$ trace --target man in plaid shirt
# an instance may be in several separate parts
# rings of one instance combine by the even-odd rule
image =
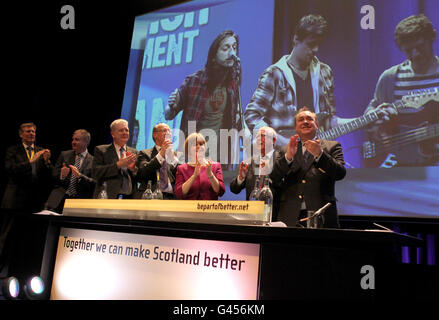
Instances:
[[[301,19],[294,35],[294,47],[290,55],[283,56],[278,62],[267,68],[259,79],[258,86],[245,112],[245,120],[251,131],[265,126],[269,126],[276,130],[278,134],[277,144],[282,145],[287,144],[295,126],[294,116],[301,107],[306,106],[317,115],[321,129],[325,130],[338,124],[339,118],[335,117],[336,112],[333,93],[334,85],[333,72],[329,66],[319,61],[316,56],[319,46],[326,36],[328,28],[326,20],[322,16],[308,15]]]
[[[226,30],[216,37],[210,47],[206,64],[204,68],[186,77],[181,86],[172,93],[168,99],[168,104],[165,109],[165,118],[170,121],[181,111],[183,111],[180,128],[186,136],[194,131],[199,132],[204,129],[211,129],[217,136],[217,160],[220,152],[220,129],[236,129],[236,134],[245,127],[239,92],[241,80],[241,68],[240,61],[237,55],[239,43],[237,34],[230,30]],[[228,158],[228,163],[237,163],[235,159]],[[190,121],[194,121],[195,126],[191,126]],[[234,138],[235,148],[238,140]],[[221,162],[224,156],[229,155],[221,155]],[[237,155],[237,151],[231,154]]]

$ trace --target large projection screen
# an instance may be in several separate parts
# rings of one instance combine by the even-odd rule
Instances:
[[[190,1],[136,17],[134,25],[122,114],[122,118],[129,120],[132,134],[131,145],[139,150],[152,147],[152,127],[159,122],[167,122],[172,129],[180,129],[181,111],[173,120],[166,120],[164,111],[170,94],[181,85],[187,76],[203,68],[206,62],[208,51],[213,39],[224,30],[233,30],[239,37],[239,55],[242,71],[242,82],[240,88],[242,110],[246,109],[265,69],[291,52],[294,29],[301,17],[310,14],[321,14],[329,23],[329,33],[316,55],[323,62],[330,66],[334,74],[334,96],[337,116],[343,118],[357,118],[362,116],[374,95],[378,80],[384,71],[407,60],[407,56],[397,46],[394,39],[395,27],[401,20],[415,14],[425,13],[436,29],[439,25],[439,3],[434,0],[330,0],[224,0],[220,1]],[[413,90],[400,89],[400,97],[403,101],[416,100],[408,109],[402,110],[392,125],[397,125],[400,131],[390,131],[388,141],[377,140],[363,127],[335,138],[342,143],[348,173],[346,177],[336,184],[337,203],[339,214],[344,215],[414,218],[439,218],[439,206],[439,102],[439,70],[431,76],[424,87]],[[235,195],[227,191],[222,198],[228,200],[245,200],[245,192]],[[229,172],[224,172],[225,182],[229,182],[237,173],[235,165]],[[436,55],[439,50],[439,40],[435,39],[432,50]],[[245,157],[241,151],[239,160]]]

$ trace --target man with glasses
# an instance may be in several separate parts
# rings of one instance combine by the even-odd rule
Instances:
[[[145,190],[146,190],[148,181],[152,182],[153,189],[160,188],[164,199],[175,199],[175,195],[173,190],[173,186],[175,182],[175,175],[179,161],[176,153],[172,148],[171,131],[169,126],[164,123],[159,123],[153,127],[153,139],[155,143],[154,147],[140,151],[137,160],[138,174],[138,178],[141,183],[138,194],[139,199]]]

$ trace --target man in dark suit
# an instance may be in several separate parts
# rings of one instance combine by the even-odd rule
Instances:
[[[59,156],[53,171],[53,179],[57,182],[50,195],[46,204],[47,209],[60,213],[62,213],[64,203],[66,198],[72,198],[83,199],[92,198],[95,186],[95,182],[91,177],[93,156],[87,150],[90,140],[90,133],[83,129],[77,129],[72,136],[72,150],[63,151]]]
[[[332,204],[324,214],[324,222],[323,227],[330,228],[339,228],[339,223],[337,213],[335,193],[335,182],[344,178],[346,174],[342,149],[340,142],[315,139],[316,133],[318,127],[316,115],[305,107],[300,109],[296,116],[296,135],[291,137],[285,151],[281,153],[275,162],[274,168],[271,176],[276,185],[281,188],[280,205],[278,216],[278,220],[283,222],[290,226],[296,226],[299,219],[306,216],[307,211],[315,211],[322,207],[328,202]]]
[[[51,190],[51,174],[53,166],[50,161],[50,150],[35,145],[36,133],[36,125],[32,123],[23,123],[19,128],[19,135],[22,142],[18,145],[9,147],[6,152],[5,161],[5,170],[8,177],[8,183],[5,190],[1,206],[3,210],[0,215],[0,271],[3,264],[9,268],[9,272],[22,280],[23,276],[31,274],[40,269],[37,262],[41,257],[44,244],[46,227],[32,221],[30,213],[40,212]]]
[[[137,159],[138,175],[138,180],[142,182],[139,188],[138,197],[140,199],[147,186],[148,180],[152,181],[153,189],[159,187],[163,194],[163,199],[176,199],[173,188],[175,183],[175,177],[179,161],[177,153],[172,150],[170,135],[171,131],[169,126],[164,123],[159,123],[153,127],[153,139],[156,145],[152,148],[140,151]]]
[[[230,189],[233,193],[238,194],[245,188],[246,190],[246,200],[249,200],[250,194],[255,187],[256,179],[258,176],[262,177],[271,174],[275,160],[280,152],[273,149],[277,138],[277,133],[273,128],[265,126],[259,129],[256,135],[256,141],[255,145],[256,149],[256,154],[248,161],[241,162],[239,170],[238,176],[233,179],[230,184]],[[273,184],[270,182],[270,188],[273,194],[273,219],[274,221],[278,210],[278,192]]]
[[[106,190],[109,199],[126,198],[133,198],[137,191],[137,167],[135,166],[137,155],[137,150],[126,145],[129,138],[129,133],[128,122],[123,119],[119,119],[112,122],[110,126],[113,143],[106,145],[102,145],[96,146],[94,153],[94,157],[92,165],[92,177],[97,183],[94,194],[95,199],[103,188],[103,184],[106,183]]]
[[[4,195],[1,208],[12,209],[29,212],[36,212],[41,211],[50,192],[51,188],[51,175],[53,166],[50,161],[51,154],[49,149],[45,149],[35,145],[36,133],[36,125],[32,123],[23,123],[19,129],[19,135],[22,142],[18,145],[9,147],[6,152],[5,163],[5,168],[8,178],[8,183]]]

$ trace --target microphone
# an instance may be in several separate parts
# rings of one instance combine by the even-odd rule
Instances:
[[[327,204],[326,204],[315,212],[314,215],[315,216],[317,216],[323,213],[331,204],[329,201]]]
[[[394,232],[392,229],[388,228],[377,223],[373,223],[373,225],[375,225],[383,229],[384,229],[384,231]]]
[[[236,54],[234,51],[233,53],[231,53],[228,59],[229,59],[233,60],[233,64],[231,67],[233,71],[232,74],[233,78],[235,78],[238,83],[238,85],[240,85],[241,79],[240,60],[240,59]],[[239,88],[238,86],[238,90],[239,92]]]
[[[299,222],[303,222],[315,217],[316,217],[322,214],[331,204],[329,201],[327,204],[326,204],[322,207],[316,211],[315,212],[313,215],[305,218],[300,219]]]
[[[230,58],[234,60],[236,62],[240,62],[240,58],[235,54],[237,53],[232,53],[229,58],[230,60]]]

